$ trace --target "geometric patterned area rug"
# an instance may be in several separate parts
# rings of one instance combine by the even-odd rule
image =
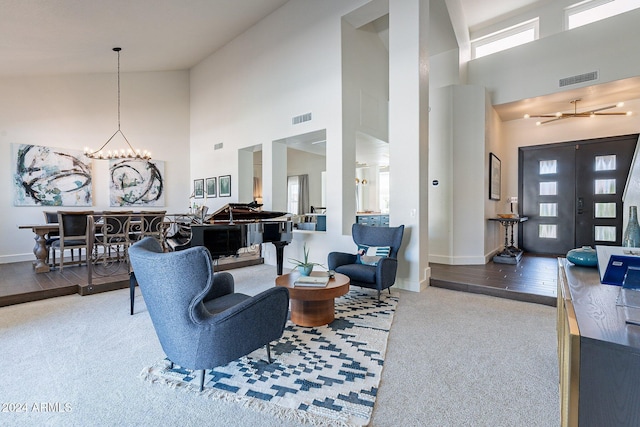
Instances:
[[[330,325],[316,327],[300,327],[288,321],[281,340],[272,343],[271,352],[274,362],[268,365],[264,347],[224,366],[205,371],[205,389],[199,393],[199,375],[176,365],[171,370],[168,360],[164,359],[143,370],[140,376],[145,380],[200,394],[212,399],[231,402],[290,421],[315,425],[348,426],[367,426],[372,414],[384,362],[388,336],[398,299],[396,295],[381,294],[381,302],[377,301],[376,291],[351,290],[348,294],[335,300],[336,318]]]

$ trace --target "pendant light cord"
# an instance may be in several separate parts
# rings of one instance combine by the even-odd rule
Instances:
[[[121,128],[120,113],[120,52],[121,48],[114,48],[114,49],[117,53],[117,94],[118,116],[118,130],[122,129]]]

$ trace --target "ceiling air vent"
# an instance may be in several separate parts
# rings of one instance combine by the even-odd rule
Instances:
[[[292,118],[292,123],[293,125],[298,124],[309,121],[312,119],[312,114],[310,113],[306,113]]]
[[[597,80],[598,78],[598,71],[593,71],[591,72],[565,78],[559,80],[559,86],[562,87],[590,81]]]
[[[214,144],[214,150],[218,150],[223,148],[223,144],[222,142],[220,143]]]

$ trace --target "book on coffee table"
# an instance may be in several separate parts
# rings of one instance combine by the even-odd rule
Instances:
[[[323,277],[313,276],[300,276],[294,281],[294,286],[299,287],[325,287],[330,279],[328,276]]]

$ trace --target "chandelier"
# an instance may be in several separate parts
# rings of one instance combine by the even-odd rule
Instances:
[[[151,159],[151,153],[146,150],[134,149],[126,137],[121,130],[120,119],[120,51],[123,50],[119,47],[116,47],[111,50],[116,51],[118,60],[117,65],[117,94],[118,116],[118,127],[116,131],[99,149],[95,150],[85,147],[84,152],[85,156],[94,159],[140,159],[147,160]],[[128,146],[128,149],[112,150],[105,151],[104,149],[113,139],[118,134],[120,134]]]
[[[592,118],[596,116],[618,116],[631,115],[632,111],[622,112],[602,112],[602,111],[614,108],[620,108],[624,106],[623,101],[616,104],[592,110],[581,112],[576,111],[578,103],[582,99],[576,99],[569,102],[574,105],[574,112],[570,113],[564,113],[558,112],[554,114],[538,115],[533,115],[525,114],[524,117],[526,119],[534,117],[537,118],[550,118],[550,120],[542,121],[537,121],[536,125],[546,124],[552,122],[564,119],[571,118],[591,117]]]

